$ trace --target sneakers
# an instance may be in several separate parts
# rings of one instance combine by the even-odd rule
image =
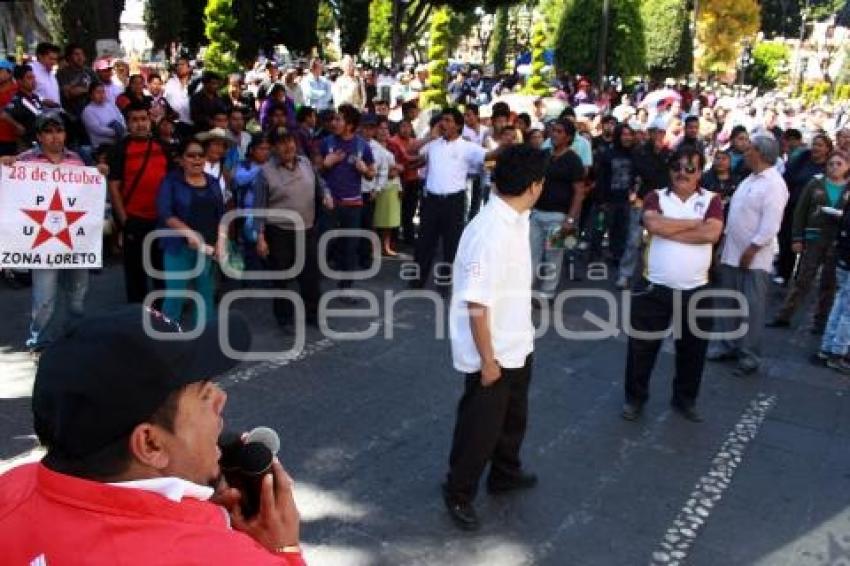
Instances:
[[[783,277],[779,276],[773,277],[773,281],[776,285],[783,286],[785,285],[786,281]]]
[[[629,280],[628,277],[624,276],[619,276],[615,283],[615,287],[620,290],[624,290],[628,288],[629,284]]]
[[[673,401],[671,404],[671,408],[680,415],[687,420],[696,423],[701,423],[704,419],[694,406],[690,405],[686,405]]]

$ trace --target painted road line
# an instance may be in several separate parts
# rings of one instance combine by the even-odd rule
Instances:
[[[776,395],[759,394],[749,405],[712,460],[709,472],[700,478],[685,504],[665,534],[658,548],[651,556],[650,566],[679,566],[685,563],[689,552],[700,531],[707,521],[713,508],[721,499],[742,460],[747,446],[756,436],[767,414],[776,404]]]

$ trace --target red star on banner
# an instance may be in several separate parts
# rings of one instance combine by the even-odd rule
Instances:
[[[66,211],[63,206],[61,195],[57,186],[54,192],[49,206],[47,210],[22,209],[21,211],[34,221],[40,225],[39,230],[33,243],[32,250],[38,247],[54,237],[66,245],[69,249],[73,249],[70,233],[70,227],[87,213],[83,211]],[[54,224],[58,231],[52,231],[44,224]],[[64,216],[64,226],[59,226]]]

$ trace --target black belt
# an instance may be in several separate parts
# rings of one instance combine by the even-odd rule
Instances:
[[[453,193],[441,194],[434,193],[426,190],[424,194],[426,198],[431,198],[445,200],[456,198],[461,196],[465,196],[465,190],[458,191]]]

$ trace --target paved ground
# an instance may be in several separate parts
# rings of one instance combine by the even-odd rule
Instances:
[[[521,496],[479,496],[478,507],[485,526],[476,535],[457,532],[446,518],[439,495],[461,381],[451,369],[447,341],[434,339],[435,309],[426,301],[400,301],[388,317],[382,304],[376,320],[378,337],[359,341],[332,340],[310,330],[303,353],[245,365],[223,380],[230,396],[225,416],[233,427],[273,426],[283,436],[282,460],[297,481],[297,496],[303,519],[302,533],[310,564],[631,565],[654,564],[807,566],[850,563],[850,379],[806,363],[816,344],[805,330],[768,332],[768,362],[761,378],[735,378],[728,367],[712,365],[707,369],[700,404],[707,421],[698,425],[684,421],[667,408],[672,357],[666,346],[653,382],[653,397],[641,422],[627,423],[619,418],[625,349],[622,337],[593,342],[566,340],[551,331],[538,341],[531,395],[531,420],[524,453],[526,466],[542,478],[538,488]],[[33,368],[22,348],[29,304],[29,291],[0,290],[0,459],[7,466],[34,447],[28,408]],[[266,299],[239,304],[251,317],[258,349],[286,350],[293,339],[274,328]],[[113,268],[94,278],[90,295],[92,311],[107,308],[122,301],[121,273]],[[584,310],[601,311],[601,301],[571,301],[565,309],[567,327],[579,328]],[[379,277],[364,286],[401,290],[396,262],[385,264]],[[331,322],[336,329],[367,329],[370,319]]]

